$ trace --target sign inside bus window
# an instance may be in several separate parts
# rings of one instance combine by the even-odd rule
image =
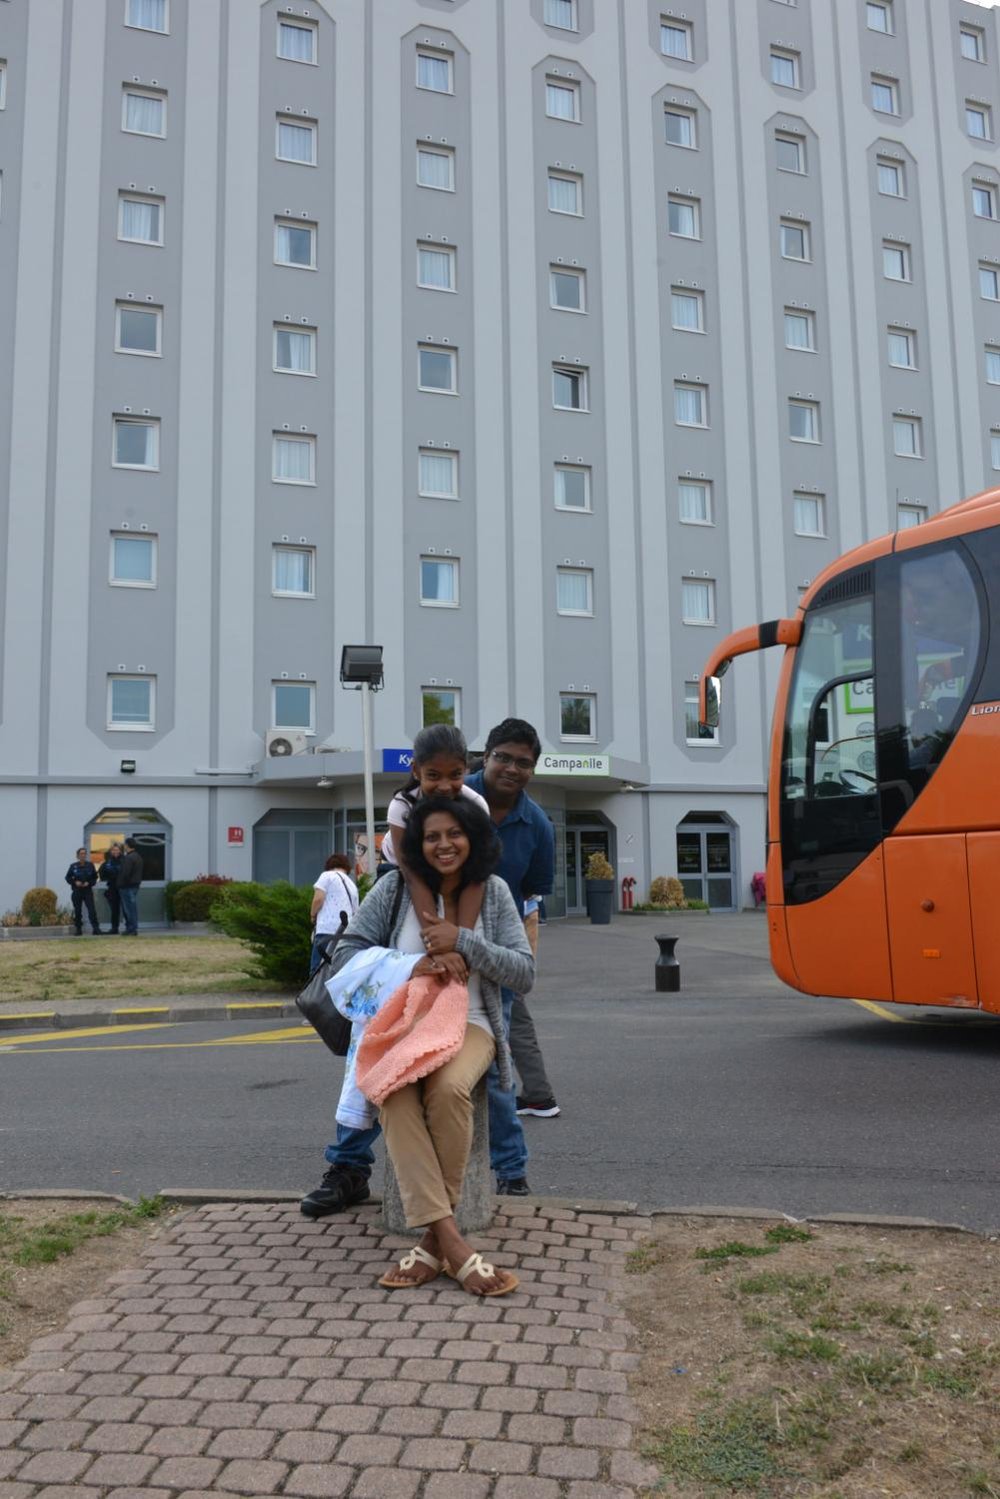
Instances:
[[[866,715],[870,717],[874,711],[874,681],[872,677],[844,684],[845,712],[852,715]]]

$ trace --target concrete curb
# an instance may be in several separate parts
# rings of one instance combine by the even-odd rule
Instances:
[[[279,1018],[301,1018],[293,1000],[238,1001],[189,1006],[141,1004],[111,1009],[62,1011],[54,1010],[6,1013],[0,1008],[0,1031],[47,1028],[68,1030],[118,1024],[155,1023],[181,1023],[189,1021],[234,1021]]]
[[[796,1217],[781,1210],[697,1205],[688,1207],[640,1207],[641,1215],[655,1220],[663,1218],[697,1217],[769,1222],[782,1221],[814,1225],[878,1227],[893,1229],[920,1230],[967,1234],[975,1237],[990,1238],[989,1234],[979,1232],[963,1225],[918,1217],[853,1213],[837,1213]]]
[[[46,1201],[105,1201],[134,1207],[136,1202],[124,1195],[99,1191],[91,1191],[80,1189],[31,1189],[20,1191],[0,1191],[0,1201],[21,1200]]]

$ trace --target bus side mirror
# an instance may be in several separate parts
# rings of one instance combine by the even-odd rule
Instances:
[[[719,677],[711,676],[706,679],[705,690],[705,726],[714,730],[718,728],[720,719],[721,687]]]

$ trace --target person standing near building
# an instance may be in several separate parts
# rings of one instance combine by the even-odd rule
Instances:
[[[135,839],[127,836],[124,842],[124,853],[117,879],[117,887],[120,900],[121,910],[125,920],[125,929],[123,935],[138,936],[137,902],[138,890],[142,880],[143,862],[138,852]]]
[[[94,864],[90,861],[86,847],[80,847],[76,852],[76,859],[68,868],[65,879],[71,890],[71,900],[74,920],[75,934],[82,935],[82,915],[85,908],[94,935],[102,935],[96,914],[93,891],[98,876]]]
[[[110,934],[119,934],[120,926],[121,901],[118,889],[118,879],[123,857],[122,844],[114,843],[110,847],[106,856],[98,872],[98,879],[105,885],[104,896],[109,909],[111,925]]]
[[[350,862],[346,855],[334,853],[326,860],[323,871],[316,880],[310,914],[314,925],[314,935],[309,974],[314,973],[330,943],[337,938],[358,909],[359,897],[357,886],[349,876]]]

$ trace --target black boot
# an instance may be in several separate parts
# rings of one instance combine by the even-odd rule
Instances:
[[[370,1195],[367,1177],[360,1172],[338,1164],[332,1164],[327,1170],[320,1185],[300,1201],[300,1210],[303,1216],[313,1220],[342,1211],[349,1207],[366,1201]]]

